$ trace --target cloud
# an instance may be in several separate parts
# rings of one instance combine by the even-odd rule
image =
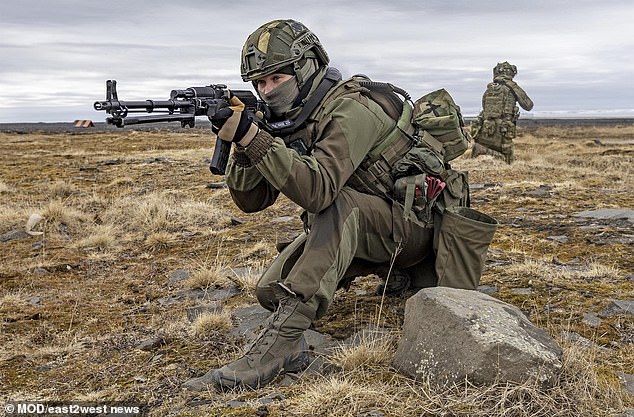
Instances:
[[[569,1],[441,1],[395,0],[294,2],[292,8],[278,4],[263,6],[261,2],[250,0],[225,4],[200,0],[185,0],[170,3],[145,0],[100,2],[23,0],[18,3],[2,2],[0,8],[0,122],[37,121],[66,121],[78,118],[100,118],[92,109],[92,101],[103,98],[105,79],[118,79],[121,98],[166,98],[171,89],[221,82],[235,88],[246,88],[239,76],[240,49],[248,34],[263,23],[276,18],[294,18],[303,22],[318,35],[335,65],[346,75],[364,73],[379,81],[389,81],[406,89],[415,97],[441,87],[447,88],[467,113],[478,113],[482,94],[495,64],[507,60],[518,67],[517,81],[535,101],[535,115],[542,111],[595,111],[633,108],[634,32],[629,21],[634,12],[634,5],[629,1],[576,1],[573,8]]]

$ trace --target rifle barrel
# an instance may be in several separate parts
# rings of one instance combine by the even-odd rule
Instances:
[[[107,112],[115,110],[128,109],[143,109],[148,112],[150,112],[156,109],[165,109],[171,111],[190,107],[194,106],[193,101],[187,100],[155,100],[133,101],[119,101],[109,100],[107,101],[96,101],[94,104],[94,110],[104,110]]]

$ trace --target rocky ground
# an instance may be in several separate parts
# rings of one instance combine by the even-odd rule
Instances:
[[[473,207],[497,218],[501,225],[492,244],[480,290],[520,308],[536,324],[561,342],[569,363],[557,392],[531,392],[547,413],[512,408],[528,395],[519,388],[471,388],[449,394],[430,392],[397,375],[389,365],[390,346],[381,347],[389,359],[362,362],[350,369],[338,354],[324,357],[336,370],[281,379],[265,390],[253,392],[189,394],[180,389],[182,382],[236,357],[264,314],[255,304],[253,288],[260,271],[275,257],[275,243],[289,240],[300,231],[299,210],[283,197],[266,212],[245,215],[235,208],[220,178],[207,171],[212,142],[207,130],[137,130],[10,127],[0,134],[0,249],[0,398],[5,400],[124,401],[144,404],[152,415],[464,415],[620,415],[634,406],[634,349],[634,125],[630,122],[524,124],[516,143],[517,161],[510,166],[487,157],[457,159],[453,166],[470,172]],[[316,323],[310,342],[319,353],[372,324],[399,334],[406,296],[383,300],[374,294],[375,276],[357,278],[348,292],[339,292],[328,315]],[[567,407],[555,406],[568,397]],[[576,392],[583,379],[587,388]]]

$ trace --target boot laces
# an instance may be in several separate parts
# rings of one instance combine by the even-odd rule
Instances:
[[[268,318],[262,331],[258,335],[254,341],[249,344],[245,350],[245,354],[257,354],[262,353],[264,347],[268,346],[273,339],[270,330],[274,329],[281,316],[291,307],[287,304],[290,297],[286,297],[281,299],[275,312]]]

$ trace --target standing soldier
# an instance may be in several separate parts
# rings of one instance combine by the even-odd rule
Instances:
[[[482,99],[483,108],[476,121],[471,128],[471,132],[474,142],[472,153],[472,158],[485,154],[492,155],[503,160],[509,164],[513,161],[513,140],[516,135],[516,124],[520,114],[516,102],[526,111],[530,111],[533,107],[533,103],[522,88],[513,81],[513,77],[517,74],[516,66],[505,61],[496,65],[493,70],[493,82],[489,83]]]

